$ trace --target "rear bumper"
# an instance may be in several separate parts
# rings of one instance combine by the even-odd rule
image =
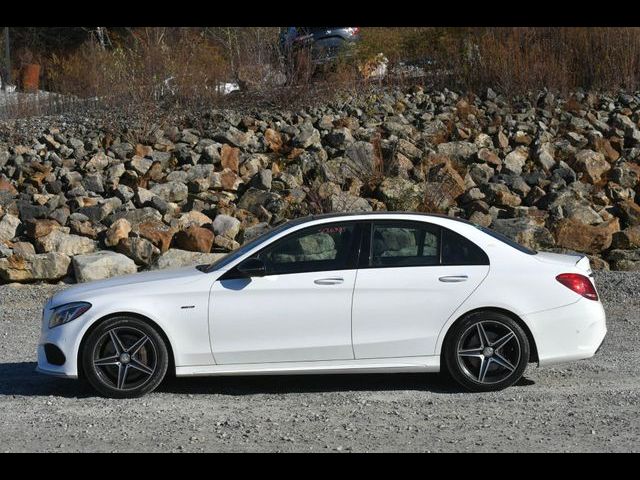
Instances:
[[[537,347],[540,366],[551,365],[589,358],[595,355],[601,346],[607,333],[605,312],[601,303],[583,298],[572,304],[562,307],[522,316],[525,322],[531,330]]]

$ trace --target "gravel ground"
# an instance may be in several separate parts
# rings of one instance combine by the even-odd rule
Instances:
[[[437,374],[416,374],[198,378],[167,380],[157,392],[136,400],[113,400],[96,397],[83,383],[39,375],[34,372],[41,306],[47,297],[64,286],[54,285],[0,286],[0,451],[426,451],[640,451],[640,347],[640,273],[606,272],[597,274],[596,283],[607,309],[609,333],[602,350],[593,359],[556,367],[538,368],[530,366],[521,383],[502,392],[482,394],[460,393]]]

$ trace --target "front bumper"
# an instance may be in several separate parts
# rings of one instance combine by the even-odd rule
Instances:
[[[37,366],[36,371],[40,373],[62,377],[78,378],[78,369],[77,360],[79,348],[79,344],[87,325],[86,318],[84,315],[77,319],[65,324],[50,329],[48,326],[51,311],[48,303],[44,310],[40,336],[37,349]],[[60,365],[52,363],[48,360],[45,350],[45,344],[51,344],[58,348],[64,357],[64,362]]]
[[[593,357],[602,344],[607,333],[606,322],[606,316],[602,304],[598,301],[582,298],[575,303],[562,307],[522,316],[525,322],[531,330],[536,343],[540,366],[569,362]]]

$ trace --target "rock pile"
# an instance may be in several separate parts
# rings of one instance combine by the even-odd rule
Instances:
[[[209,262],[282,220],[318,212],[402,210],[442,212],[495,229],[534,249],[587,252],[597,268],[640,270],[640,147],[640,93],[611,95],[577,92],[563,99],[545,91],[510,101],[490,90],[480,97],[414,88],[408,91],[386,89],[347,104],[310,107],[296,111],[247,112],[218,110],[134,136],[126,128],[115,132],[101,128],[90,118],[49,117],[2,125],[0,140],[0,281],[52,281],[71,276],[80,282],[140,270]]]

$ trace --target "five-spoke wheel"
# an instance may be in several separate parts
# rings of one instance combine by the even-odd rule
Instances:
[[[495,312],[477,312],[463,319],[454,326],[445,341],[443,354],[446,366],[453,379],[468,389],[474,391],[489,391],[502,389],[515,383],[523,374],[529,359],[529,344],[525,332],[511,317]]]
[[[83,368],[87,379],[99,392],[106,396],[123,398],[140,396],[155,389],[165,376],[168,365],[168,356],[166,346],[158,333],[147,323],[136,318],[118,317],[105,321],[92,331],[86,341],[82,355]]]

